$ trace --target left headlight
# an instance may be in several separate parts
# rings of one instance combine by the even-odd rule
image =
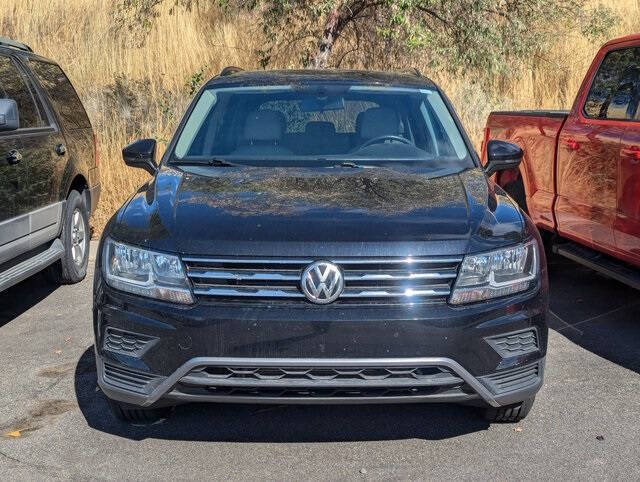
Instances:
[[[139,295],[182,304],[192,304],[194,300],[181,260],[176,256],[156,252],[106,239],[103,246],[102,269],[105,280],[113,288]]]
[[[454,289],[450,298],[450,304],[465,304],[509,295],[528,290],[537,282],[539,271],[539,256],[537,242],[533,240],[523,244],[486,253],[465,256]]]

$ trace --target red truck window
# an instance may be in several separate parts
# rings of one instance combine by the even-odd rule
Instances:
[[[606,55],[597,72],[588,94],[584,109],[585,117],[601,119],[634,119],[638,110],[640,79],[640,48],[635,47],[612,51]]]

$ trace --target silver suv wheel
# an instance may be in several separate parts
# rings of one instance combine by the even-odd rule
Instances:
[[[71,222],[72,222],[71,231],[71,244],[72,242],[71,252],[74,263],[78,266],[83,266],[87,245],[86,227],[83,215],[77,207],[73,212]]]

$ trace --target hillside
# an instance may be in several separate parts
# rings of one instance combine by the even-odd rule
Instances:
[[[162,8],[150,31],[146,32],[115,28],[114,0],[2,0],[0,7],[0,34],[26,42],[38,52],[59,62],[69,75],[83,100],[98,134],[100,144],[103,194],[102,201],[93,221],[98,232],[114,211],[145,179],[146,173],[125,167],[120,157],[121,146],[139,137],[153,137],[165,142],[169,139],[194,89],[204,80],[214,75],[228,64],[257,69],[257,61],[252,54],[261,44],[261,33],[249,13],[226,16],[215,10],[206,11],[174,9],[170,12],[171,2]],[[454,103],[468,131],[476,143],[481,139],[483,125],[489,111],[499,108],[568,108],[587,68],[599,45],[577,36],[559,36],[549,53],[528,68],[493,83],[491,89],[481,88],[474,78],[451,78],[441,72],[425,72],[442,86]],[[620,19],[611,36],[618,36],[640,31],[640,0],[603,0],[599,2],[614,9]],[[412,66],[421,68],[419,55],[411,59]]]

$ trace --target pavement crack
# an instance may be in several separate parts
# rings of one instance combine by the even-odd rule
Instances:
[[[50,391],[51,389],[60,384],[61,381],[64,380],[65,377],[64,376],[60,376],[40,391],[42,392],[42,393]]]
[[[561,322],[564,326],[561,327],[557,329],[558,332],[562,332],[563,330],[567,330],[567,329],[576,331],[579,335],[583,335],[583,332],[567,322],[554,312],[551,310],[549,310],[549,314],[554,317],[557,321]]]
[[[25,464],[25,462],[21,461],[21,460],[11,456],[1,450],[0,451],[0,456],[1,456],[10,460],[17,463]]]
[[[27,467],[35,470],[40,473],[45,475],[50,478],[54,478],[59,479],[59,476],[51,471],[59,468],[42,465],[34,464],[20,459],[12,456],[0,450],[0,456],[1,456],[13,462]]]
[[[571,325],[573,327],[587,323],[610,315],[622,310],[634,307],[639,303],[634,301],[633,303],[615,308],[606,312],[596,315],[580,321]]]

